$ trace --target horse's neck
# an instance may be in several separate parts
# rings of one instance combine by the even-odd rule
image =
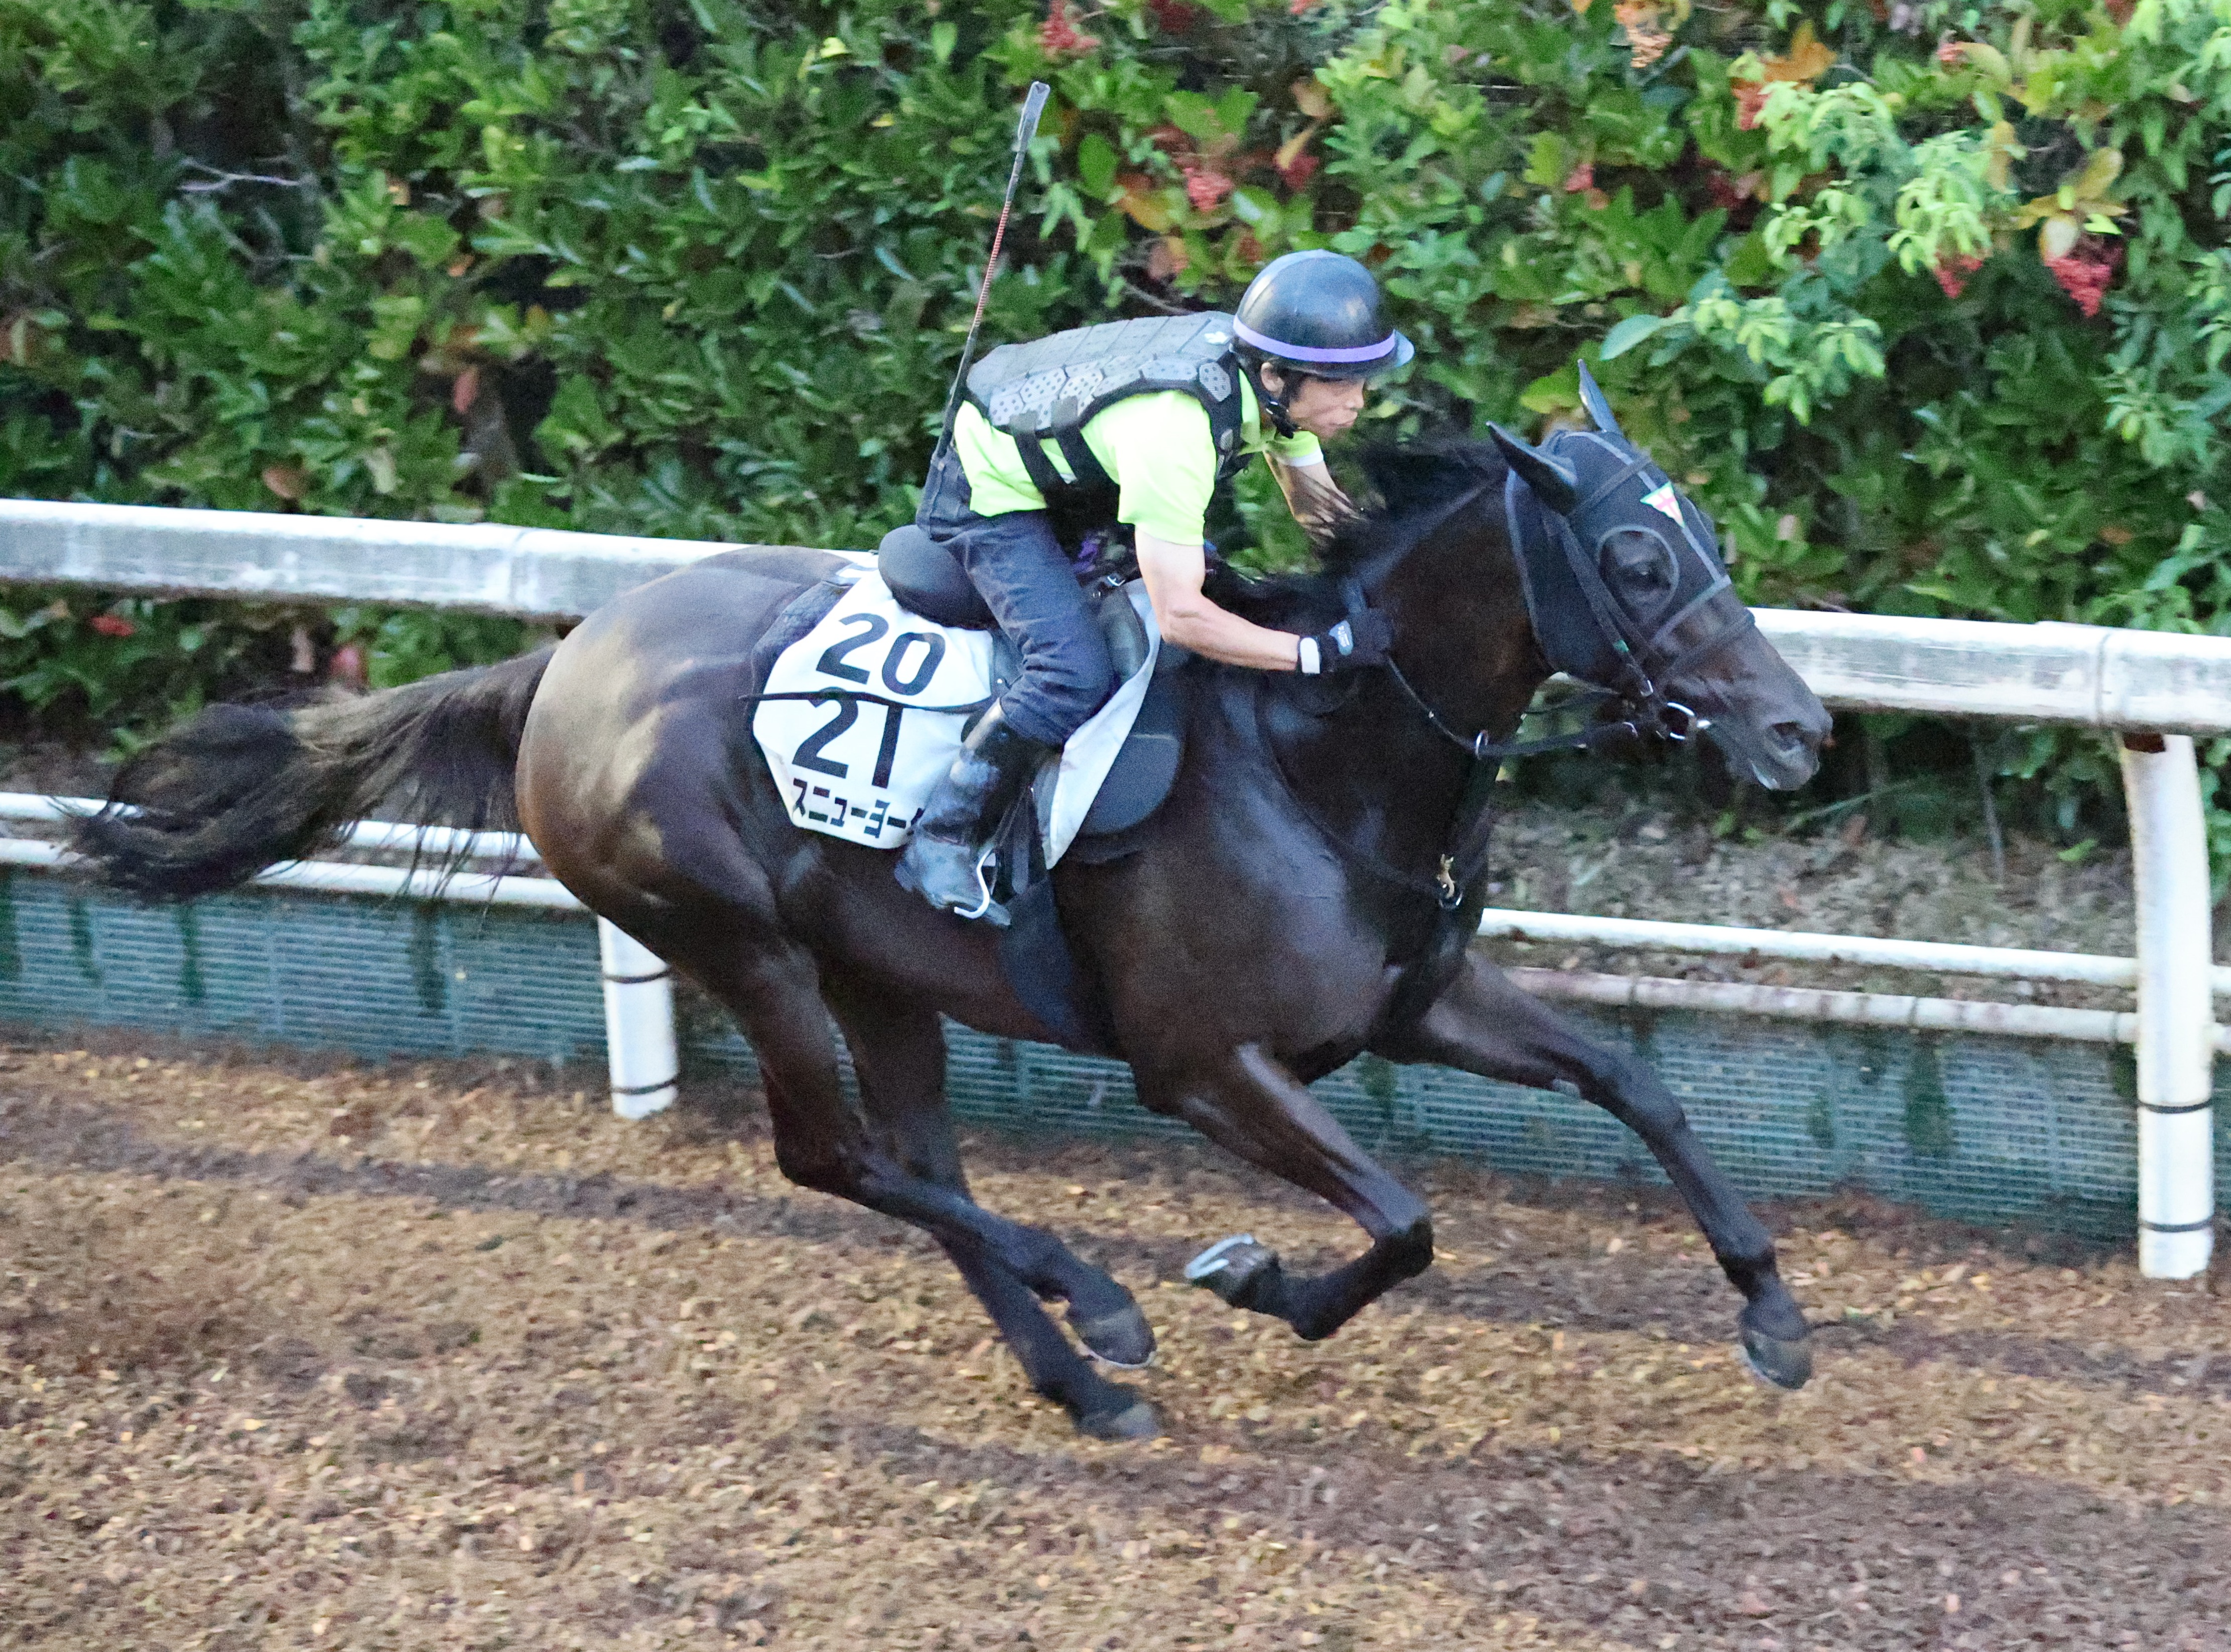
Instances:
[[[1484,729],[1497,739],[1510,732],[1545,675],[1532,638],[1515,562],[1487,513],[1470,509],[1430,534],[1368,590],[1372,604],[1386,611],[1395,629],[1394,658],[1405,678],[1448,729],[1466,740]],[[1287,720],[1275,737],[1285,777],[1318,816],[1335,826],[1352,845],[1396,865],[1428,871],[1445,842],[1473,764],[1457,742],[1439,732],[1387,672],[1363,673],[1342,706],[1318,717]]]
[[[1406,678],[1445,723],[1467,735],[1484,730],[1499,740],[1512,731],[1547,674],[1533,637],[1516,560],[1491,496],[1460,510],[1399,561],[1371,594],[1374,604],[1386,610],[1395,629],[1395,658]]]

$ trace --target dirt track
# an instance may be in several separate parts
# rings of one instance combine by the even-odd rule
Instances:
[[[985,1202],[1055,1227],[1136,1288],[1162,1335],[1161,1364],[1139,1379],[1171,1430],[1148,1448],[1092,1445],[1027,1394],[943,1260],[894,1225],[783,1185],[755,1125],[733,1139],[696,1118],[629,1126],[522,1073],[443,1068],[360,1071],[16,1049],[0,1072],[0,1644],[73,1649],[327,1647],[1481,1647],[1608,1648],[2231,1647],[2231,1311],[2206,1290],[2142,1283],[2126,1257],[1968,1232],[1854,1203],[1779,1208],[1785,1266],[1822,1332],[1819,1379],[1800,1396],[1769,1395],[1737,1374],[1725,1344],[1735,1305],[1683,1220],[1652,1194],[1540,1189],[1446,1167],[1419,1172],[1439,1213],[1441,1266],[1327,1344],[1311,1346],[1169,1282],[1200,1242],[1251,1228],[1301,1262],[1353,1245],[1341,1224],[1193,1150],[975,1148]]]

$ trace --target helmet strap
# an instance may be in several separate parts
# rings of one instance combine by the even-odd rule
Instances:
[[[1297,431],[1284,404],[1284,395],[1272,393],[1263,382],[1262,369],[1271,364],[1267,360],[1258,360],[1247,365],[1246,370],[1258,398],[1258,405],[1281,438],[1291,438]],[[1293,371],[1281,364],[1282,379]]]

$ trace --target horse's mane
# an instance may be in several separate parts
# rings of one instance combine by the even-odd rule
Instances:
[[[1299,605],[1315,607],[1334,599],[1334,589],[1342,579],[1385,567],[1408,553],[1423,535],[1439,524],[1449,507],[1485,481],[1498,489],[1508,467],[1494,444],[1458,438],[1444,438],[1405,445],[1381,445],[1366,450],[1359,459],[1367,483],[1357,515],[1341,525],[1329,541],[1318,545],[1318,567],[1312,571],[1253,579],[1232,593],[1244,612],[1256,608],[1285,610]]]

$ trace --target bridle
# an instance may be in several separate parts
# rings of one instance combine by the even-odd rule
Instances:
[[[1565,513],[1545,507],[1515,467],[1503,477],[1506,528],[1524,591],[1535,646],[1546,664],[1589,685],[1576,700],[1607,703],[1612,713],[1573,733],[1529,741],[1495,741],[1486,729],[1464,735],[1416,689],[1391,655],[1381,668],[1429,728],[1473,761],[1434,876],[1425,879],[1345,840],[1290,782],[1288,791],[1329,841],[1390,883],[1430,896],[1450,917],[1463,911],[1486,869],[1493,817],[1494,781],[1504,760],[1588,749],[1651,737],[1682,744],[1709,727],[1709,722],[1663,688],[1756,626],[1717,558],[1698,555],[1709,578],[1670,618],[1646,634],[1615,597],[1571,519],[1577,517],[1585,529],[1652,462],[1621,439],[1631,457]],[[1424,541],[1481,500],[1497,479],[1486,474],[1412,529],[1401,547],[1372,570],[1374,584],[1387,576]],[[1365,574],[1342,576],[1336,590],[1351,620],[1369,607]],[[1612,534],[1639,525],[1623,510],[1592,536],[1598,552]],[[1695,509],[1665,484],[1665,494],[1685,512]],[[1643,502],[1661,510],[1655,491]],[[1685,536],[1696,532],[1684,515]]]
[[[1529,552],[1543,535],[1556,543],[1603,641],[1610,646],[1616,692],[1646,732],[1683,742],[1709,725],[1690,708],[1669,696],[1663,685],[1682,681],[1707,658],[1756,629],[1755,617],[1734,591],[1732,580],[1710,547],[1713,541],[1707,519],[1674,489],[1650,457],[1615,433],[1567,431],[1551,438],[1548,451],[1567,444],[1626,450],[1624,460],[1575,505],[1561,513],[1542,504],[1515,468],[1505,478],[1505,522],[1534,608],[1542,599],[1540,569]],[[1600,570],[1603,549],[1615,533],[1640,533],[1666,544],[1659,526],[1620,508],[1619,496],[1638,480],[1646,485],[1654,471],[1659,485],[1646,491],[1639,504],[1678,526],[1705,581],[1646,634],[1613,595]],[[1528,533],[1528,505],[1542,535]],[[1554,668],[1570,671],[1573,664],[1551,656]]]
[[[1637,450],[1625,464],[1600,482],[1568,514],[1543,506],[1514,469],[1504,477],[1504,503],[1509,539],[1524,586],[1536,645],[1548,665],[1589,685],[1572,703],[1594,700],[1607,704],[1611,714],[1572,734],[1523,742],[1497,742],[1486,729],[1463,735],[1413,686],[1391,656],[1382,669],[1432,730],[1478,761],[1494,761],[1650,738],[1683,744],[1709,727],[1709,720],[1665,690],[1705,659],[1754,629],[1756,623],[1723,570],[1661,624],[1645,634],[1615,597],[1571,519],[1588,521],[1653,463]],[[1412,533],[1407,546],[1413,547],[1478,501],[1496,483],[1484,475]],[[1590,625],[1579,634],[1562,620],[1545,625],[1560,582],[1576,587]],[[1351,574],[1340,580],[1339,594],[1351,619],[1369,605],[1361,578]],[[1625,514],[1595,535],[1598,547],[1613,533],[1633,525]],[[1399,556],[1381,573],[1392,573]]]

